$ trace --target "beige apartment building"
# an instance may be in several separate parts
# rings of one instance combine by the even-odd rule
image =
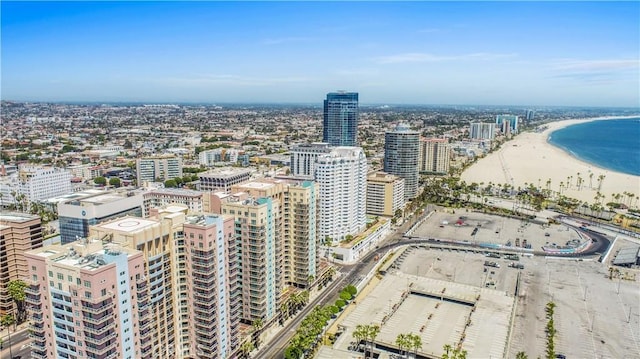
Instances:
[[[233,194],[246,194],[254,198],[268,197],[278,201],[282,210],[280,214],[282,218],[283,227],[282,240],[277,242],[279,246],[278,251],[282,252],[283,260],[283,279],[285,285],[290,285],[300,288],[306,288],[311,285],[310,278],[318,276],[319,256],[318,248],[320,239],[317,230],[319,185],[315,182],[303,180],[267,179],[261,179],[233,186],[231,190]]]
[[[242,280],[241,284],[243,321],[250,323],[256,319],[262,319],[266,324],[275,319],[286,286],[301,288],[308,288],[318,275],[319,265],[319,241],[317,233],[317,207],[318,185],[310,181],[297,181],[262,179],[232,186],[230,195],[221,196],[221,210],[223,214],[236,217],[236,233],[240,235],[240,261],[242,265]]]
[[[15,303],[9,294],[8,290],[8,286],[11,281],[27,278],[29,269],[24,252],[41,247],[43,239],[41,223],[40,217],[22,213],[5,212],[7,213],[0,213],[0,316],[8,314],[16,315],[16,310]]]
[[[446,174],[449,172],[451,155],[451,149],[447,139],[431,138],[420,138],[419,155],[419,172],[429,174]]]
[[[395,215],[396,210],[401,209],[404,204],[404,179],[394,175],[388,174],[384,172],[376,172],[368,175],[367,179],[366,208],[366,213],[370,215],[392,217]]]

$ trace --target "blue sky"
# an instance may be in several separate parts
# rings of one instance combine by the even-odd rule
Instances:
[[[1,98],[6,100],[75,101],[209,102],[214,103],[239,102],[320,103],[328,91],[343,90],[360,92],[360,103],[612,106],[640,107],[640,2],[228,2],[1,2]]]

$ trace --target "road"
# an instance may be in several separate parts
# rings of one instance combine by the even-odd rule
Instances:
[[[407,243],[401,242],[404,232],[410,228],[419,219],[415,216],[412,216],[400,226],[390,235],[384,240],[378,246],[375,250],[365,255],[358,263],[353,265],[343,266],[339,269],[341,276],[332,282],[324,292],[310,302],[293,320],[286,324],[275,337],[263,345],[261,350],[253,357],[259,359],[276,358],[280,359],[284,357],[283,353],[289,341],[295,333],[296,329],[307,314],[317,305],[325,305],[334,302],[338,297],[339,292],[344,286],[354,283],[371,271],[377,262],[373,261],[374,256],[386,253],[390,249]],[[414,243],[420,243],[417,239]],[[425,209],[425,214],[429,212]]]
[[[10,350],[13,355],[13,358],[17,358],[26,359],[31,357],[31,349],[27,346],[30,342],[28,331],[25,329],[11,334],[11,341],[8,340],[8,336],[6,336],[6,330],[2,330],[3,346],[3,350],[0,351],[0,359],[10,359]],[[11,344],[11,351],[9,348],[9,344]]]

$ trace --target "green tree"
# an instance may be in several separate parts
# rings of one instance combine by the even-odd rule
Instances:
[[[93,179],[94,183],[99,185],[103,186],[107,184],[107,179],[105,178],[106,177],[100,176]]]
[[[120,187],[121,186],[121,182],[120,178],[116,177],[111,177],[109,180],[109,185],[116,187]]]
[[[249,355],[255,348],[255,347],[252,341],[245,341],[241,346],[240,350],[241,349],[242,356],[243,358],[247,358],[251,357]]]
[[[263,319],[259,318],[254,320],[252,324],[253,328],[252,339],[253,337],[253,342],[256,348],[259,348],[260,341],[259,340],[260,333],[264,325]]]
[[[352,295],[352,297],[356,295],[357,293],[357,288],[351,284],[346,287],[345,288],[346,291]]]
[[[20,322],[24,321],[25,317],[25,308],[24,303],[26,299],[25,289],[27,285],[24,281],[20,280],[14,280],[8,283],[7,289],[9,296],[13,299],[16,304],[17,310],[17,321]]]
[[[178,186],[175,180],[173,179],[169,179],[164,182],[164,186],[167,188],[176,188]]]
[[[522,351],[517,353],[515,358],[518,359],[528,359],[528,357],[526,353]]]

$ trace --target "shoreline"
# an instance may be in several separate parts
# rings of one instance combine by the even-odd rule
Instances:
[[[581,162],[586,165],[594,167],[602,171],[609,171],[617,173],[621,175],[637,176],[640,177],[639,175],[632,174],[618,171],[618,170],[609,169],[587,161],[581,158],[572,152],[550,142],[551,135],[555,132],[562,129],[575,125],[599,121],[634,119],[640,119],[640,114],[635,116],[611,116],[594,118],[574,119],[551,122],[558,125],[552,128],[550,127],[541,132],[546,135],[546,142],[550,145],[561,150],[576,160]]]
[[[549,136],[555,131],[572,125],[594,121],[633,118],[640,116],[612,116],[605,117],[563,120],[543,124],[548,127],[540,132],[525,132],[504,143],[498,150],[480,159],[462,173],[461,179],[468,183],[501,184],[509,184],[516,189],[531,185],[540,189],[548,189],[555,192],[561,192],[564,196],[577,199],[588,204],[595,203],[597,195],[604,204],[611,202],[616,194],[622,195],[618,201],[634,207],[638,206],[638,197],[640,197],[640,176],[614,171],[586,162],[567,151],[548,142]],[[634,197],[627,196],[630,192]]]

